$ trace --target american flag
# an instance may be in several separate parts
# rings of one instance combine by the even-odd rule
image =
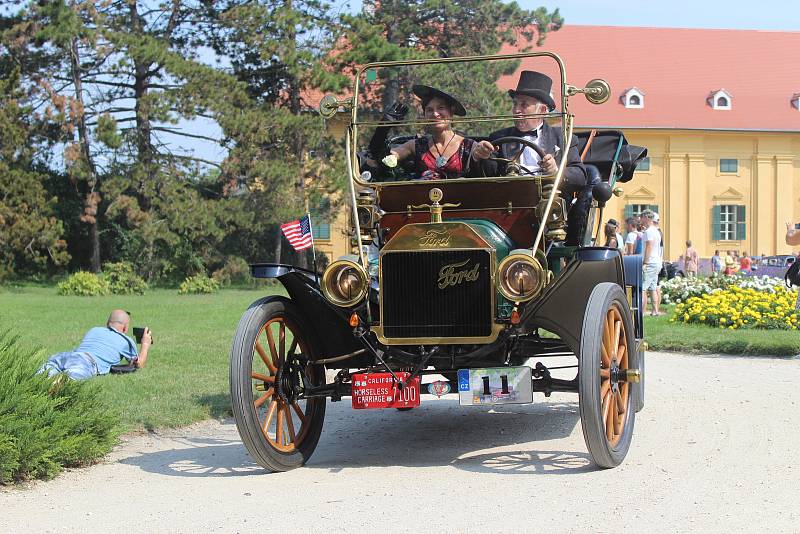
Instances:
[[[296,251],[304,250],[312,246],[313,240],[311,229],[310,216],[307,215],[300,219],[292,221],[281,225],[280,228],[290,243]]]

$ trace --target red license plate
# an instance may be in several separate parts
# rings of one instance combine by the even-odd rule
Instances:
[[[412,408],[420,405],[420,378],[416,377],[405,385],[402,390],[398,388],[398,384],[389,372],[379,372],[377,373],[366,373],[354,374],[352,378],[352,408],[357,409],[396,408]],[[395,372],[396,376],[405,381],[411,374],[407,372]]]

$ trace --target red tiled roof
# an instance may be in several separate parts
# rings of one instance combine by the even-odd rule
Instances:
[[[568,83],[581,86],[593,78],[603,78],[611,84],[612,98],[606,103],[595,107],[580,96],[570,100],[570,111],[575,114],[577,126],[643,128],[748,130],[800,132],[800,110],[792,106],[792,99],[800,90],[800,32],[565,25],[558,32],[549,33],[542,49],[557,53],[565,62]],[[715,110],[707,103],[711,93],[724,88],[732,97],[732,110]],[[643,109],[625,108],[620,98],[624,92],[635,86],[645,95]],[[504,89],[516,87],[516,77],[501,78],[497,85]],[[522,69],[533,68],[538,60],[530,58],[523,61]],[[503,52],[514,51],[508,46]]]

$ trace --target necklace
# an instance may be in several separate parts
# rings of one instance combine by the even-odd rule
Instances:
[[[453,134],[440,152],[438,149],[437,144],[434,140],[433,147],[438,153],[437,157],[435,159],[435,164],[437,168],[441,168],[445,166],[448,160],[442,155],[446,150],[450,143],[456,135],[454,131]]]

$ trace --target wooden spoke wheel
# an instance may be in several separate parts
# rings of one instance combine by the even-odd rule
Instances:
[[[590,296],[584,317],[581,339],[581,352],[579,358],[579,400],[582,428],[587,448],[595,463],[601,467],[608,468],[617,466],[624,460],[631,443],[635,417],[635,409],[633,385],[627,381],[627,370],[638,369],[638,359],[634,349],[633,329],[630,310],[622,289],[615,283],[601,283],[596,286]]]
[[[309,365],[315,358],[315,341],[297,308],[290,300],[280,297],[268,297],[252,304],[240,321],[234,340],[231,356],[230,380],[232,407],[238,431],[250,455],[262,466],[272,471],[284,471],[303,465],[314,451],[321,433],[325,410],[325,398],[304,399],[303,394],[307,387],[324,384],[324,370],[322,366]]]

